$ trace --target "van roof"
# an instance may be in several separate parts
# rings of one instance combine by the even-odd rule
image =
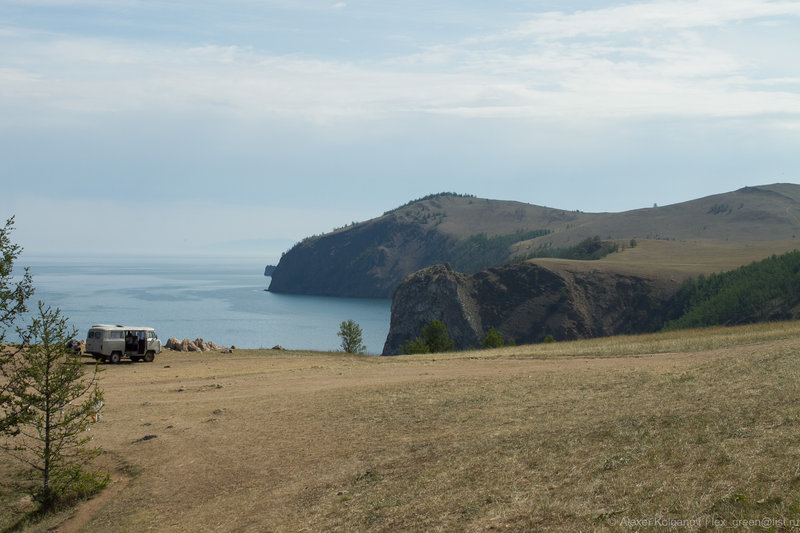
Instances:
[[[140,326],[118,325],[102,324],[96,324],[91,327],[91,329],[100,329],[109,330],[107,329],[115,330],[119,329],[120,330],[155,330],[151,327]]]

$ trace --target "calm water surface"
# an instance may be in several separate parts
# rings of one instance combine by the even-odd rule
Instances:
[[[122,261],[100,263],[85,261],[22,259],[17,265],[30,267],[36,291],[29,307],[34,308],[37,300],[61,309],[83,339],[91,324],[102,323],[153,326],[164,343],[170,337],[194,339],[198,337],[227,346],[234,345],[240,348],[268,348],[278,344],[288,349],[337,350],[340,344],[338,329],[342,320],[353,319],[362,327],[367,353],[380,354],[388,332],[391,300],[352,299],[274,294],[265,291],[271,278],[263,276],[264,265],[253,261],[226,262],[218,261]]]

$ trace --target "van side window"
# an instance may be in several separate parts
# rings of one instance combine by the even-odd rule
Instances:
[[[122,339],[123,337],[123,332],[121,331],[111,331],[110,334],[110,338],[115,339]]]

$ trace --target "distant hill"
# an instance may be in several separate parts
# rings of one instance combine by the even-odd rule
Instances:
[[[800,186],[792,183],[750,187],[677,204],[616,213],[585,213],[510,201],[482,199],[449,193],[434,195],[407,204],[374,219],[304,240],[285,253],[273,273],[269,290],[274,292],[352,297],[389,298],[406,276],[425,267],[447,262],[457,271],[471,274],[486,268],[546,255],[555,250],[573,247],[593,237],[616,243],[620,251],[598,261],[606,270],[622,264],[627,269],[682,271],[687,274],[708,273],[733,268],[770,255],[793,249],[800,234]],[[564,261],[556,259],[534,259],[541,263]]]

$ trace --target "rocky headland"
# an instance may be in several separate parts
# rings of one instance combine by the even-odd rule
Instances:
[[[284,254],[271,275],[270,292],[348,297],[390,298],[406,276],[431,265],[449,263],[456,271],[472,274],[488,268],[535,257],[558,256],[558,252],[578,245],[586,239],[597,238],[624,246],[632,240],[677,243],[701,257],[710,245],[741,244],[745,250],[724,265],[736,266],[789,248],[781,242],[761,256],[749,252],[753,243],[792,240],[800,236],[800,185],[784,183],[745,188],[676,204],[614,213],[588,213],[558,209],[513,201],[483,199],[450,193],[442,193],[411,202],[376,218],[305,239]],[[659,260],[669,260],[675,254],[671,252]]]
[[[651,275],[634,269],[606,270],[590,263],[545,261],[540,263],[528,262],[492,268],[470,275],[461,274],[447,264],[430,267],[408,276],[398,288],[392,302],[390,329],[382,355],[401,355],[405,343],[419,336],[423,326],[435,319],[445,323],[459,350],[478,346],[490,328],[496,328],[507,342],[522,344],[541,342],[550,335],[556,340],[569,340],[654,330],[661,322],[664,305],[675,292],[686,275],[680,273]]]

